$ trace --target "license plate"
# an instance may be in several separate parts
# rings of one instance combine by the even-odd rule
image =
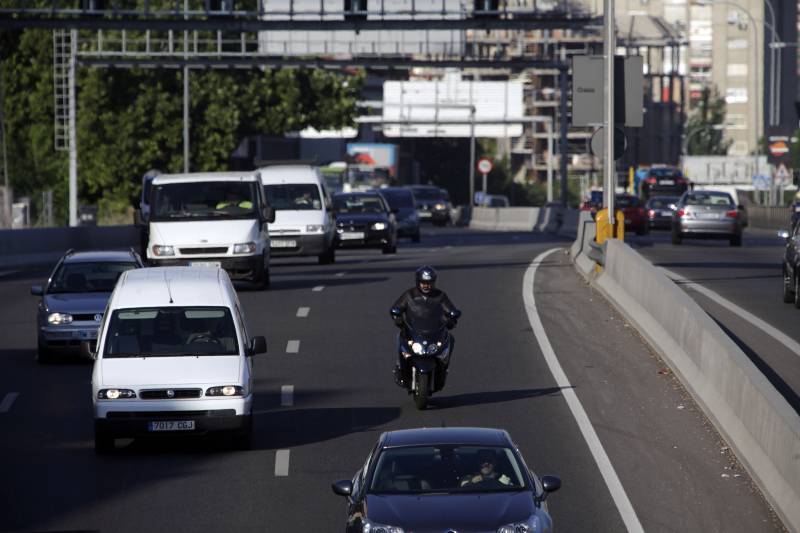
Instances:
[[[365,233],[363,232],[345,232],[340,235],[341,240],[360,240],[365,238]]]
[[[673,185],[675,184],[674,180],[661,180],[660,182],[659,180],[659,185]]]
[[[195,429],[195,422],[192,420],[183,420],[179,421],[151,421],[148,425],[148,430],[152,432],[163,431],[191,431]]]
[[[221,268],[221,262],[217,261],[191,261],[188,265],[195,267],[217,268]]]
[[[662,216],[668,217],[672,216],[672,211],[661,211],[660,214]]]
[[[717,213],[699,213],[695,216],[699,219],[711,220],[720,218],[720,215]]]
[[[270,243],[271,248],[293,248],[297,247],[297,241],[293,240],[271,240]]]
[[[418,216],[421,218],[429,218],[433,215],[431,213],[426,211],[421,211],[423,212],[418,212]]]

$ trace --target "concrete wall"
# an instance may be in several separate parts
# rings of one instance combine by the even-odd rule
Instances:
[[[636,327],[673,370],[733,448],[736,454],[777,512],[789,530],[800,532],[800,417],[757,369],[743,352],[699,306],[696,302],[649,262],[624,243],[613,239],[608,241],[604,258],[605,266],[600,274],[594,275],[594,265],[579,263],[580,258],[585,256],[586,232],[582,246],[575,244],[573,251],[578,268]]]
[[[38,228],[0,231],[0,269],[19,268],[54,264],[66,250],[125,249],[131,246],[139,247],[139,233],[135,226],[101,226],[94,227],[60,228]]]
[[[558,234],[570,238],[575,238],[578,228],[580,212],[575,209],[565,209],[555,206],[548,207],[513,207],[497,208],[477,207],[473,208],[469,225],[470,229],[489,231],[534,231],[540,233]]]

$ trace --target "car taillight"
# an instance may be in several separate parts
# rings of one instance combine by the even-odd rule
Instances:
[[[732,211],[727,211],[725,215],[726,217],[731,218],[737,219],[739,216],[739,214],[737,210],[730,210]]]
[[[657,179],[654,177],[649,177],[645,179],[645,182],[649,184],[655,184],[657,183]]]
[[[655,210],[651,209],[648,212],[649,219],[650,218],[654,218],[655,216]]]
[[[688,212],[682,209],[681,209],[677,211],[677,215],[679,218],[688,217]]]

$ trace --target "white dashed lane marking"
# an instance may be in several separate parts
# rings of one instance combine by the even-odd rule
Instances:
[[[7,393],[0,404],[0,413],[4,413],[8,412],[11,408],[14,402],[19,395],[19,392],[11,392]]]
[[[290,450],[283,449],[283,450],[276,450],[275,469],[275,477],[285,477],[289,475],[289,470]]]
[[[293,394],[294,392],[294,385],[285,385],[281,387],[281,406],[292,406],[294,402]]]
[[[286,349],[286,353],[299,353],[300,341],[298,340],[290,340],[287,342]]]
[[[339,272],[335,274],[335,277],[341,277],[345,276],[346,272]]]
[[[308,317],[310,311],[310,307],[302,307],[298,308],[296,316],[299,318],[304,318]]]
[[[316,286],[311,290],[314,292],[320,292],[326,287],[323,285],[318,285],[320,286]]]

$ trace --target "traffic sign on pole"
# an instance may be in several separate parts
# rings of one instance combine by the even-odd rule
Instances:
[[[477,164],[477,168],[481,173],[486,174],[490,173],[493,168],[492,160],[485,158],[481,158]]]

